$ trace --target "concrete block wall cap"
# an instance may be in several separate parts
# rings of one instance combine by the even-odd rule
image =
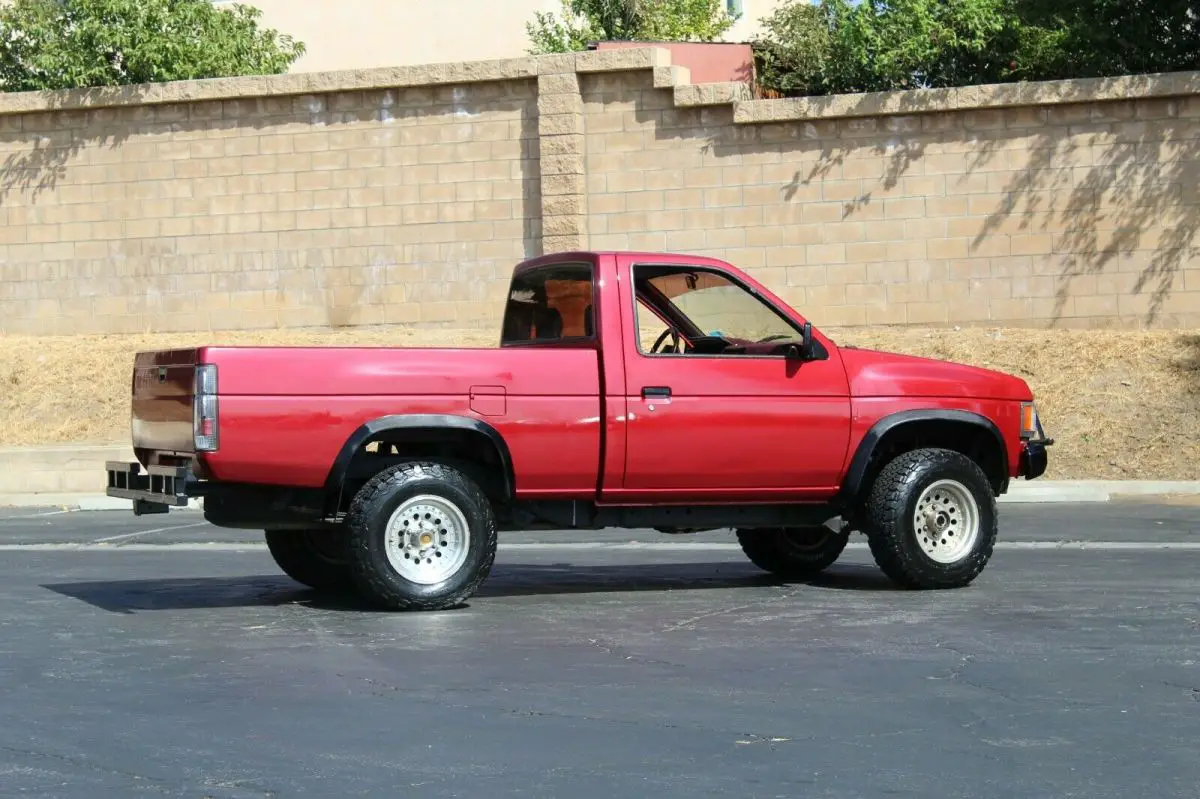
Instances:
[[[742,100],[749,100],[751,95],[748,84],[736,82],[713,83],[678,85],[674,87],[674,101],[677,107],[691,107],[725,105],[734,104]]]
[[[668,67],[655,67],[653,73],[653,87],[662,89],[671,88],[682,85],[686,85],[690,83],[690,69],[680,66],[670,66]]]
[[[807,121],[824,119],[948,112],[1029,106],[1054,105],[1194,95],[1200,92],[1200,72],[1186,72],[1003,84],[993,84],[935,89],[923,89],[763,100],[743,100],[735,102],[734,121],[741,124],[758,124],[783,121]]]
[[[619,48],[581,52],[576,57],[576,71],[583,73],[626,71],[671,66],[671,52],[666,48],[650,45],[643,47]]]
[[[207,79],[111,87],[8,93],[0,94],[0,115],[52,111],[280,96],[294,96],[336,92],[514,80],[537,78],[539,67],[538,59],[531,56],[521,58],[441,63],[367,69]]]

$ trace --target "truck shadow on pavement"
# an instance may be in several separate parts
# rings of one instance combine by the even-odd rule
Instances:
[[[472,601],[521,597],[657,592],[661,593],[799,586],[820,589],[880,592],[900,590],[873,567],[852,564],[836,565],[819,578],[803,581],[789,581],[766,575],[753,568],[701,562],[652,565],[593,566],[583,567],[566,564],[514,564],[495,568],[474,598],[459,608],[469,607]],[[40,587],[113,613],[301,605],[318,610],[367,612],[378,610],[353,595],[318,592],[300,585],[283,575],[112,580],[44,584]]]

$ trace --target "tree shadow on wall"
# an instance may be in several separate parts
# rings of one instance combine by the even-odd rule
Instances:
[[[880,98],[868,94],[839,109],[838,119],[735,125],[732,107],[675,108],[669,91],[657,90],[639,76],[638,124],[653,129],[655,140],[698,139],[706,156],[715,160],[778,151],[783,165],[796,164],[790,179],[779,184],[779,201],[790,204],[841,202],[840,221],[891,218],[870,206],[891,194],[905,177],[945,178],[944,198],[963,198],[966,212],[925,212],[923,219],[965,219],[945,236],[966,240],[966,258],[1028,256],[1033,263],[1022,274],[1051,276],[1056,281],[1051,326],[1072,315],[1072,296],[1123,297],[1119,305],[1078,313],[1083,316],[1120,314],[1150,324],[1160,320],[1183,269],[1198,255],[1195,238],[1200,229],[1200,137],[1196,120],[1179,116],[1195,113],[1200,104],[1175,97],[1094,103],[1082,92],[1061,94],[1062,104],[930,113],[945,96],[944,90],[907,93],[889,101],[890,116],[877,116]],[[588,78],[584,84],[585,99],[594,102],[614,93],[604,78]],[[812,104],[818,111],[846,98],[817,99]],[[1109,282],[1104,290],[1083,285],[1083,280]],[[851,196],[846,181],[861,183]],[[1008,246],[992,240],[1011,236]],[[836,181],[837,195],[827,190]]]
[[[990,213],[971,245],[978,246],[1000,230],[1019,231],[1049,236],[1050,256],[1058,271],[1054,318],[1061,318],[1080,281],[1114,274],[1115,294],[1145,298],[1130,304],[1147,325],[1158,321],[1183,269],[1197,254],[1195,239],[1200,229],[1200,208],[1196,183],[1200,175],[1200,140],[1196,138],[1197,120],[1177,117],[1184,100],[1152,99],[1036,110],[1036,114],[1048,127],[1027,132],[1020,149],[1001,150],[1002,140],[983,140],[971,157],[970,169],[981,169],[1001,158],[1012,159],[1020,166],[999,190],[1006,196],[998,209]],[[1081,294],[1111,293],[1085,287]],[[1071,123],[1070,135],[1062,135],[1062,126]]]
[[[56,189],[67,173],[68,166],[84,149],[98,146],[116,149],[135,131],[129,128],[115,128],[108,124],[116,115],[113,103],[136,103],[146,95],[148,87],[140,86],[102,87],[61,92],[40,92],[47,104],[43,110],[0,116],[0,148],[7,150],[18,144],[21,149],[6,156],[0,166],[0,208],[14,192],[27,197],[30,205],[35,205],[43,193]]]
[[[121,257],[120,275],[134,282],[126,316],[193,324],[210,294],[265,296],[267,308],[314,310],[317,324],[356,325],[385,321],[384,305],[491,300],[505,268],[540,251],[541,231],[535,81],[526,81],[411,87],[249,98],[144,104],[156,87],[123,87],[44,95],[52,106],[41,112],[0,116],[0,195],[7,225],[29,227],[28,243],[8,263],[28,268],[24,297],[39,296],[31,281],[70,281],[70,298],[82,307],[106,290],[101,281],[114,274],[113,257]],[[121,222],[121,228],[72,251],[60,235],[61,222]],[[221,328],[274,326],[273,317],[243,313],[234,307],[212,311],[206,322]]]

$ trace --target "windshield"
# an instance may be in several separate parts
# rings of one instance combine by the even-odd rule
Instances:
[[[719,272],[688,268],[638,267],[637,272],[654,291],[666,299],[695,326],[700,335],[717,336],[728,341],[759,342],[801,338],[802,334],[765,301]]]

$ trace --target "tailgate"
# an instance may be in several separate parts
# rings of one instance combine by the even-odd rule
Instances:
[[[195,372],[200,351],[195,348],[138,353],[135,359],[132,386],[131,428],[133,448],[163,452],[190,453],[195,449],[193,410]]]

